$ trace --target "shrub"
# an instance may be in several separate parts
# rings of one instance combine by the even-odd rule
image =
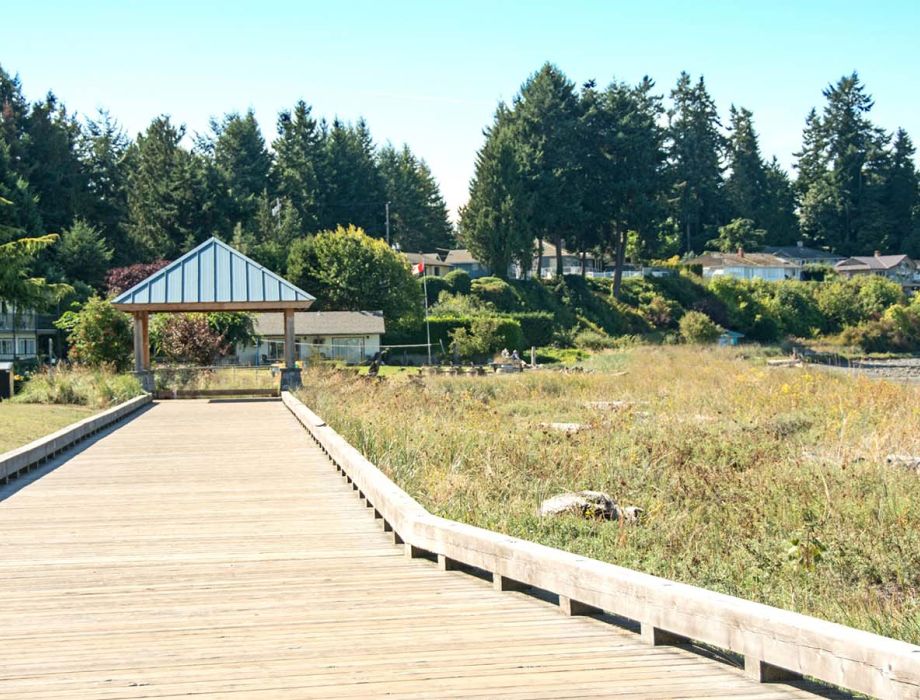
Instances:
[[[716,341],[721,333],[721,329],[707,316],[701,312],[693,311],[688,311],[681,319],[679,326],[681,336],[685,342],[699,344],[703,344],[712,343]]]
[[[801,337],[810,337],[825,327],[826,321],[821,312],[812,287],[805,283],[789,281],[775,284],[771,290],[773,294],[771,298],[765,302],[772,316],[776,318],[783,334]]]
[[[96,408],[103,408],[126,401],[143,393],[140,383],[133,375],[117,374],[98,369],[79,368],[65,369],[60,367],[33,375],[13,401],[19,403],[66,404],[90,406]]]
[[[469,328],[459,328],[452,333],[451,340],[451,349],[462,358],[481,358],[503,349],[520,349],[522,345],[522,338],[519,324],[515,320],[484,316],[473,319]]]
[[[678,303],[667,299],[660,295],[655,294],[647,303],[640,306],[639,311],[642,316],[653,326],[660,329],[676,327],[683,310]]]
[[[520,301],[513,287],[507,282],[495,277],[481,277],[471,282],[471,293],[482,300],[493,304],[499,311],[511,311],[518,310],[521,306]]]
[[[431,306],[438,302],[440,295],[445,292],[449,293],[453,290],[451,286],[447,281],[445,277],[426,276],[417,280],[420,292],[422,294],[426,288],[427,292],[428,305]]]
[[[106,273],[105,282],[107,293],[111,296],[115,296],[129,289],[169,264],[168,260],[161,259],[150,263],[139,263],[124,267],[112,268]]]
[[[64,313],[55,325],[66,332],[70,359],[75,362],[92,367],[110,367],[117,371],[124,371],[129,368],[132,356],[133,342],[131,321],[129,316],[115,309],[109,301],[93,296],[77,311],[69,311]]]
[[[536,312],[523,312],[510,314],[509,317],[517,321],[521,328],[524,344],[528,346],[543,346],[552,344],[555,327],[554,316],[548,312],[534,311]]]
[[[457,294],[469,294],[471,290],[471,280],[470,276],[466,271],[458,269],[449,273],[443,278],[448,284],[453,292]]]
[[[167,314],[155,316],[151,331],[151,338],[158,354],[173,362],[207,365],[213,364],[217,358],[228,353],[230,345],[221,334],[213,329],[206,314],[188,313],[186,314]]]
[[[847,282],[856,286],[858,303],[864,319],[878,319],[890,307],[903,301],[904,296],[900,285],[893,281],[879,276],[872,275],[870,276],[857,277]]]
[[[616,347],[615,339],[605,334],[589,329],[578,332],[573,341],[576,348],[596,351]]]

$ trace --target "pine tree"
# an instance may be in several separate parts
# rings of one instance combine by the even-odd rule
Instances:
[[[108,112],[101,109],[96,120],[87,120],[80,139],[79,149],[81,165],[86,178],[86,188],[77,208],[77,215],[97,227],[104,237],[108,247],[114,251],[114,261],[118,264],[130,263],[134,258],[134,252],[124,230],[124,224],[127,211],[126,185],[127,177],[125,157],[131,143],[125,133]]]
[[[707,240],[724,219],[725,205],[722,190],[722,154],[724,150],[724,140],[719,131],[720,125],[715,105],[702,78],[694,85],[689,74],[682,72],[672,95],[673,107],[669,114],[669,149],[670,177],[672,184],[672,214],[681,231],[684,251],[701,250]]]
[[[55,261],[65,279],[73,282],[80,281],[100,291],[113,256],[113,251],[106,245],[106,241],[101,232],[86,222],[79,219],[61,235],[60,242],[53,249]]]
[[[585,91],[582,125],[585,147],[584,171],[586,175],[585,210],[591,213],[591,227],[599,231],[605,248],[613,252],[615,261],[614,295],[618,297],[629,232],[633,232],[636,248],[648,252],[657,246],[658,223],[662,212],[662,178],[665,159],[663,131],[657,123],[663,112],[660,96],[653,94],[654,82],[646,78],[635,87],[615,81],[599,96],[590,88]]]
[[[204,149],[211,157],[215,176],[213,182],[217,189],[213,194],[218,230],[228,239],[236,223],[251,230],[259,203],[259,198],[268,187],[272,160],[253,112],[249,110],[245,115],[227,114],[221,122],[211,121],[212,136],[209,144],[204,145]],[[258,239],[260,232],[253,231]]]
[[[894,136],[888,170],[885,175],[882,197],[892,249],[898,252],[906,252],[909,247],[913,253],[920,226],[920,178],[914,162],[915,147],[905,129],[898,129]]]
[[[350,224],[362,229],[369,235],[380,238],[385,237],[385,211],[386,199],[383,182],[376,159],[376,149],[366,124],[363,119],[353,126],[336,119],[324,141],[326,147],[324,176],[321,181],[321,187],[319,227],[326,230],[333,230],[340,225],[346,227]]]
[[[765,183],[764,200],[757,223],[766,231],[766,243],[776,246],[786,246],[795,244],[800,238],[799,222],[796,212],[796,194],[794,185],[775,157],[765,168]]]
[[[143,261],[150,261],[160,258],[173,258],[204,239],[208,233],[203,225],[204,183],[203,165],[196,156],[180,146],[186,130],[183,126],[174,126],[168,117],[162,116],[153,120],[147,130],[139,135],[128,151],[127,208],[126,230]]]
[[[323,132],[311,115],[311,107],[302,100],[295,105],[293,110],[280,112],[277,123],[278,137],[273,143],[275,159],[272,175],[278,194],[291,202],[307,231],[315,231],[320,223],[318,218],[321,192],[320,179],[324,173],[324,154]]]
[[[512,132],[517,142],[516,148],[524,175],[527,195],[532,201],[522,209],[529,215],[519,219],[539,241],[550,238],[556,247],[556,274],[562,275],[562,248],[564,239],[574,240],[579,227],[581,216],[580,208],[582,199],[579,189],[582,182],[578,169],[580,103],[573,83],[554,65],[547,63],[527,80],[514,100],[512,112],[515,128]],[[542,243],[537,255],[542,257]]]
[[[20,163],[22,159],[21,145],[28,111],[28,105],[22,93],[21,82],[18,75],[11,76],[0,66],[0,135],[7,145],[9,152],[10,165],[16,172],[20,172]]]
[[[44,101],[33,105],[26,120],[22,151],[21,174],[28,180],[31,189],[38,199],[38,208],[45,227],[53,231],[60,231],[71,224],[79,201],[83,198],[86,185],[78,154],[79,125],[50,92]]]
[[[526,192],[525,176],[519,158],[511,113],[504,104],[499,104],[492,125],[484,131],[485,143],[477,154],[474,177],[471,182],[469,201],[460,211],[458,240],[472,252],[473,256],[491,270],[493,275],[503,278],[507,277],[509,266],[515,262],[524,270],[529,269],[532,259],[533,237],[525,221],[529,214],[527,208],[532,200]]]
[[[447,208],[436,181],[425,162],[416,158],[407,145],[398,150],[388,145],[379,151],[378,160],[386,191],[386,197],[390,204],[390,219],[391,241],[398,244],[403,251],[427,251],[450,247],[453,241],[453,233],[448,217]]]
[[[27,236],[38,236],[43,229],[35,197],[30,190],[27,182],[14,169],[9,147],[4,138],[0,135],[0,244]]]

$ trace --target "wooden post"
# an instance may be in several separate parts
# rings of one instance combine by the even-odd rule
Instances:
[[[139,312],[134,314],[134,331],[133,335],[134,345],[134,364],[135,372],[139,373],[144,371],[143,331],[142,313]]]
[[[146,312],[140,312],[141,322],[142,362],[144,371],[149,371],[151,367],[150,356],[149,323],[149,314]]]
[[[294,309],[284,309],[284,330],[285,334],[284,347],[285,367],[288,369],[295,369],[295,356],[296,358],[295,347],[294,314]]]

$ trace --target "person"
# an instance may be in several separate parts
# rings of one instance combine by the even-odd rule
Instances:
[[[508,359],[509,357],[509,352],[507,348],[504,348],[501,353],[502,358],[504,359]]]
[[[517,362],[520,362],[520,358],[517,349],[516,349],[512,352],[511,359]]]

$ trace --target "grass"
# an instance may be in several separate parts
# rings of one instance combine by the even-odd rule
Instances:
[[[59,404],[90,407],[96,409],[102,409],[121,403],[141,394],[143,388],[134,376],[126,374],[117,374],[98,369],[74,367],[66,369],[62,368],[41,372],[32,376],[13,400],[14,403],[27,404]]]
[[[481,377],[395,377],[374,383],[342,373],[306,372],[302,399],[434,513],[655,574],[920,644],[920,476],[884,463],[887,453],[920,454],[920,387],[839,376],[808,368],[767,368],[764,356],[746,360],[752,349],[700,349],[662,346],[633,348],[596,355],[581,365],[592,372],[567,374],[549,371]],[[638,527],[573,519],[541,519],[536,512],[541,500],[560,492],[588,488],[606,491],[622,504],[641,506],[646,516]],[[579,422],[590,428],[572,435],[540,429],[543,422]],[[597,410],[588,401],[629,401],[621,410]]]
[[[230,389],[269,389],[277,385],[279,380],[273,376],[269,367],[254,368],[250,367],[236,367],[231,365],[214,369],[193,367],[187,368],[157,367],[154,373],[156,390],[207,390]]]
[[[94,409],[83,406],[24,404],[5,401],[0,404],[0,453],[14,449],[56,431],[95,413]]]

